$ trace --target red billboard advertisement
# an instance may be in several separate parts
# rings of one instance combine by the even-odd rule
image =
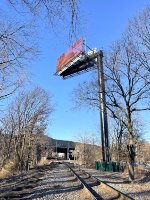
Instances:
[[[83,52],[83,39],[82,37],[78,39],[70,48],[57,59],[57,72],[61,70],[62,68],[76,57]]]

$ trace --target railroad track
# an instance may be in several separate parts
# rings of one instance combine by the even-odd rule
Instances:
[[[81,168],[77,166],[75,168],[74,164],[71,168],[71,164],[67,163],[65,165],[69,168],[74,175],[75,176],[76,176],[83,186],[92,198],[92,199],[99,200],[103,200],[107,199],[112,200],[110,199],[127,200],[131,200],[134,199],[126,195],[112,187],[103,182],[98,178],[88,173],[83,170],[79,169]],[[84,174],[85,177],[85,173],[87,178],[82,178]],[[94,185],[93,183],[95,183],[95,187]],[[91,182],[92,179],[92,184]],[[89,180],[90,178],[90,182]]]
[[[43,200],[55,200],[53,199],[61,200],[65,199],[70,200],[94,200],[92,199],[100,200],[104,199],[105,200],[111,200],[115,199],[122,200],[128,200],[133,198],[128,197],[120,192],[102,182],[97,178],[79,168],[80,167],[70,163],[62,162],[54,162],[49,165],[36,168],[32,170],[27,174],[21,177],[22,178],[11,179],[8,181],[0,182],[0,200],[14,199],[15,200],[36,200],[34,199]]]

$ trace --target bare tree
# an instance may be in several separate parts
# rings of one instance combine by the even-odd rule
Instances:
[[[27,78],[28,73],[24,66],[28,63],[27,62],[31,60],[35,54],[36,50],[33,40],[33,30],[31,26],[26,24],[22,24],[19,22],[7,19],[7,17],[4,18],[2,14],[1,13],[0,24],[0,100],[10,95],[15,91],[24,83]]]
[[[45,130],[47,123],[48,116],[53,112],[53,107],[47,94],[43,89],[39,88],[36,88],[31,91],[25,92],[20,93],[19,95],[15,100],[10,106],[9,111],[5,118],[3,120],[3,133],[7,139],[6,143],[5,148],[7,152],[6,159],[11,157],[16,163],[19,169],[20,170],[25,169],[29,169],[29,168],[32,161],[33,163],[36,158],[36,146],[38,138],[38,134],[43,134]],[[12,149],[13,147],[13,151],[10,151],[10,147]]]
[[[74,156],[78,163],[80,164],[84,164],[89,166],[93,166],[95,160],[100,160],[101,158],[101,152],[99,144],[97,137],[97,135],[93,133],[94,134],[90,134],[84,133],[86,134],[80,135],[77,138],[77,142],[75,147]]]
[[[137,145],[137,147],[136,160],[137,160],[139,164],[145,164],[150,161],[150,143],[144,140],[140,140]]]
[[[136,59],[139,60],[139,61],[143,67],[145,67],[150,73],[150,6],[147,6],[146,8],[138,13],[136,17],[132,18],[130,21],[129,26],[126,32],[130,38],[130,42],[133,43],[134,46],[136,50]]]
[[[119,120],[115,118],[111,119],[111,124],[112,128],[110,128],[109,132],[111,132],[110,137],[110,155],[111,159],[117,161],[117,162],[126,161],[126,155],[125,157],[126,147],[126,142],[125,137],[126,139],[125,135],[126,137],[125,130],[126,132],[124,125],[121,120]],[[113,120],[115,121],[112,121]]]
[[[127,141],[128,158],[129,174],[129,178],[132,182],[134,179],[134,166],[135,154],[136,132],[134,128],[135,116],[137,112],[150,110],[149,100],[150,96],[150,75],[147,70],[145,63],[149,63],[149,57],[143,56],[143,53],[140,54],[140,57],[138,56],[140,52],[144,52],[144,55],[148,55],[149,51],[145,48],[141,46],[141,50],[137,52],[138,44],[134,43],[133,39],[129,33],[127,32],[121,39],[113,44],[110,49],[108,53],[105,54],[105,67],[104,72],[106,83],[106,105],[111,114],[112,117],[115,118],[121,122],[125,128],[127,133],[128,143]],[[99,109],[97,81],[93,80],[92,79],[91,83],[84,82],[83,85],[80,84],[79,88],[76,90],[74,92],[77,105],[87,104],[93,107],[95,106]],[[147,30],[150,28],[150,24],[147,22]],[[145,62],[141,62],[140,58],[144,58]],[[147,37],[147,31],[145,36],[143,31],[142,33],[144,36],[141,37]],[[148,13],[145,17],[149,17],[149,8]],[[142,23],[140,23],[141,27],[142,29]],[[144,23],[146,20],[144,17]]]
[[[120,117],[118,118],[111,118],[111,122],[110,127],[113,127],[109,129],[110,135],[110,148],[111,156],[112,160],[114,160],[118,162],[122,162],[120,161],[126,162],[128,157],[127,144],[128,146],[128,133],[127,129],[124,124],[124,121],[119,119],[121,119],[121,117]],[[143,127],[137,115],[136,118],[133,119],[133,129],[135,138],[135,152],[137,152],[137,149],[139,144],[142,139],[143,135]],[[119,114],[117,114],[118,117]],[[121,116],[121,113],[120,115]],[[110,123],[110,120],[109,121]]]
[[[116,108],[122,113],[123,117],[123,122],[128,131],[128,141],[129,163],[129,167],[130,179],[133,180],[134,178],[134,169],[135,147],[135,137],[133,129],[133,123],[134,113],[140,111],[149,110],[150,108],[147,104],[148,100],[150,96],[150,88],[149,81],[144,80],[150,80],[150,77],[144,69],[139,62],[136,61],[135,52],[134,48],[126,38],[121,41],[117,43],[112,47],[112,51],[106,59],[106,63],[107,69],[106,68],[107,84],[107,89],[106,94],[108,99],[107,104],[108,108],[116,119],[118,116],[116,113]]]

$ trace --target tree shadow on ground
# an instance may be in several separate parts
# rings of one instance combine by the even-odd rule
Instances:
[[[150,190],[144,190],[146,191],[136,192],[132,192],[134,193],[130,192],[126,194],[128,195],[132,196],[130,195],[134,196],[137,195],[135,196],[139,196],[139,199],[142,199],[144,196],[149,197],[150,197]],[[150,199],[150,198],[146,198],[149,199]]]

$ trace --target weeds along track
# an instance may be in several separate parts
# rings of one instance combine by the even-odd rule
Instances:
[[[42,200],[56,200],[54,199],[61,200],[80,200],[105,199],[109,200],[114,199],[120,199],[122,200],[131,199],[118,191],[103,183],[98,179],[96,177],[92,177],[89,173],[87,173],[79,168],[79,166],[72,164],[68,162],[53,162],[49,165],[42,166],[35,168],[31,169],[28,173],[25,173],[15,177],[3,179],[0,180],[0,200],[5,200],[9,199],[16,200],[31,200],[35,199]]]

